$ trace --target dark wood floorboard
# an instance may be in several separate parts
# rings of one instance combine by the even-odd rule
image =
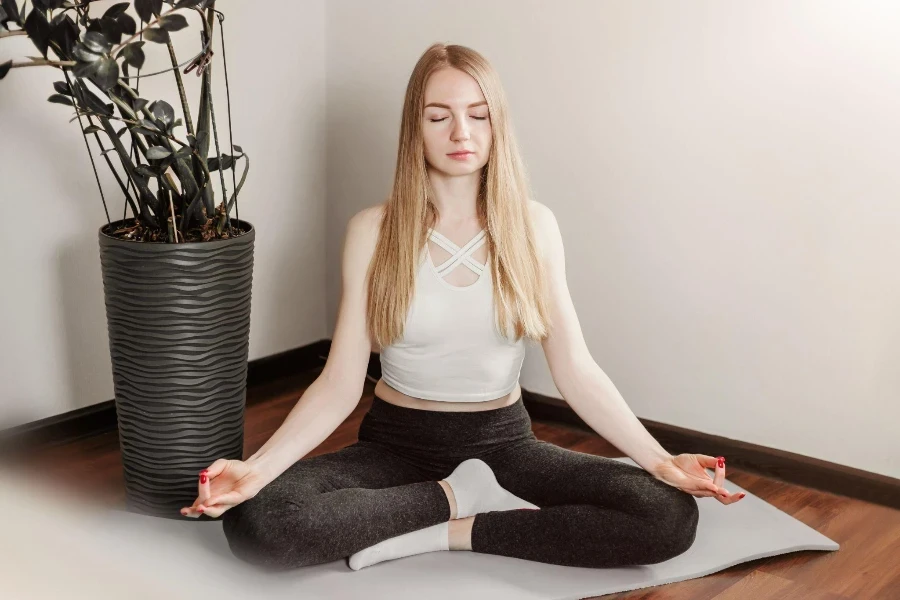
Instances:
[[[840,551],[827,553],[811,551],[798,552],[744,563],[705,577],[626,593],[605,595],[601,598],[662,600],[743,599],[823,599],[900,598],[900,511],[767,478],[748,472],[729,470],[726,477],[749,491],[841,544]],[[111,432],[61,446],[32,450],[20,466],[54,479],[75,493],[111,506],[124,507],[124,480],[117,432]],[[248,389],[244,457],[252,455],[279,426],[302,393],[319,373],[314,371]],[[566,425],[534,421],[533,430],[537,437],[569,449],[611,457],[622,456],[614,447],[598,436]],[[371,405],[374,384],[367,382],[364,396],[350,417],[326,440],[308,456],[335,451],[356,441],[360,421]]]

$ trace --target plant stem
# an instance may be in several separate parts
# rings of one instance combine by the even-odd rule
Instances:
[[[187,133],[193,135],[194,133],[192,121],[188,103],[180,70],[172,43],[168,40],[167,46],[175,77],[178,89],[184,115],[186,128]]]
[[[117,53],[129,43],[136,39],[144,32],[151,28],[158,23],[160,19],[178,10],[183,10],[180,8],[173,8],[161,14],[156,18],[123,42],[111,49],[109,53],[114,58]]]
[[[7,37],[18,36],[23,36],[27,35],[27,32],[23,30],[14,30],[10,31],[0,32],[0,39]]]
[[[59,61],[45,60],[36,60],[25,62],[13,63],[9,68],[17,68],[37,66],[52,66],[56,67],[73,66],[77,64],[75,61]]]

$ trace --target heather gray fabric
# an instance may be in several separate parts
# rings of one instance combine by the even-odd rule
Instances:
[[[504,408],[472,412],[446,412],[402,408],[376,397],[360,426],[358,442],[339,451],[299,460],[253,498],[225,512],[220,519],[233,555],[247,562],[274,571],[337,561],[382,540],[450,520],[448,499],[437,481],[449,475],[462,460],[480,458],[492,468],[500,485],[517,496],[539,506],[540,510],[496,511],[475,515],[472,532],[472,551],[562,566],[597,568],[658,564],[688,551],[695,539],[699,513],[695,497],[661,482],[642,469],[615,460],[566,449],[535,438],[522,399]]]

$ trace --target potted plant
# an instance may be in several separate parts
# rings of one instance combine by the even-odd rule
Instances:
[[[62,75],[48,101],[73,109],[87,148],[107,218],[97,233],[128,511],[180,519],[180,507],[191,504],[197,493],[197,472],[218,458],[242,458],[253,256],[255,228],[237,215],[237,200],[250,163],[245,152],[231,143],[230,102],[228,106],[228,144],[219,137],[212,96],[212,60],[216,20],[220,39],[224,17],[212,0],[138,0],[114,4],[101,14],[90,15],[90,0],[34,0],[19,6],[16,0],[0,0],[0,37],[27,36],[41,54],[0,63],[0,79],[12,77],[16,68],[41,66],[58,69]],[[142,98],[138,87],[143,77],[171,75],[177,84],[181,117],[169,102]],[[122,220],[111,220],[90,140],[114,176],[123,200]],[[188,27],[189,17],[199,24],[199,52],[179,65],[169,33]],[[155,45],[165,47],[171,67],[141,76],[146,48]],[[193,71],[201,78],[196,123],[192,117],[182,76]],[[227,192],[225,172],[230,171],[231,195]],[[244,168],[238,183],[235,171],[241,162]],[[216,187],[222,191],[221,201],[215,201]]]

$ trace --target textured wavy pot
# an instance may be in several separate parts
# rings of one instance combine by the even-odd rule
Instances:
[[[184,520],[179,508],[191,505],[197,496],[197,473],[218,458],[242,459],[255,228],[243,220],[239,224],[245,234],[231,239],[175,244],[126,241],[106,235],[107,225],[99,230],[100,252],[120,444],[124,469],[127,510],[146,514]]]

